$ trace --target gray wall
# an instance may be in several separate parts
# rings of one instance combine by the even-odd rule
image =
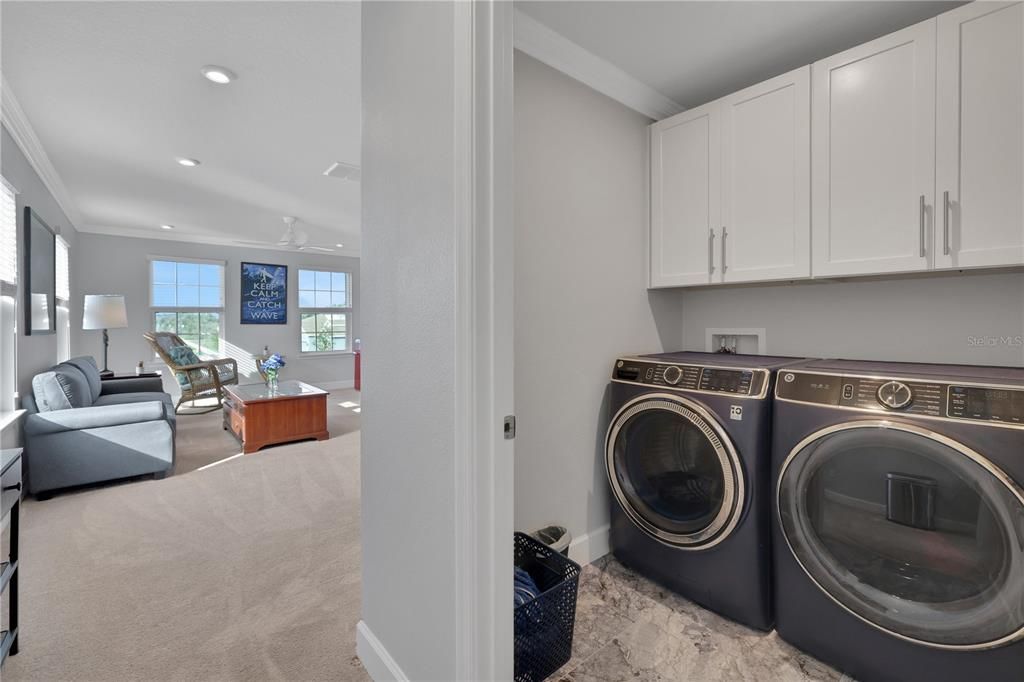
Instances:
[[[706,327],[744,327],[765,328],[767,352],[774,354],[883,360],[1021,366],[1024,362],[1024,349],[1019,338],[1024,332],[1024,272],[991,274],[975,273],[859,281],[855,280],[751,287],[694,289],[680,291],[685,349],[704,350]]]
[[[57,334],[33,335],[24,334],[24,306],[22,300],[24,288],[27,284],[25,277],[23,226],[23,208],[28,205],[52,228],[57,231],[69,244],[71,280],[70,318],[72,322],[72,351],[74,351],[74,319],[81,319],[81,298],[78,294],[78,280],[80,275],[78,233],[10,135],[5,126],[0,133],[0,173],[20,192],[17,196],[19,264],[19,285],[18,316],[19,332],[17,346],[17,386],[21,395],[31,391],[31,378],[37,373],[55,364],[58,356]]]
[[[353,375],[352,354],[300,357],[299,319],[296,300],[298,268],[308,267],[352,272],[353,289],[352,338],[359,336],[359,259],[324,254],[203,245],[180,241],[119,237],[82,233],[79,237],[79,286],[82,294],[107,293],[125,294],[129,328],[110,330],[110,368],[116,372],[130,372],[140,359],[153,367],[163,367],[141,334],[153,328],[152,312],[149,305],[149,256],[216,259],[226,261],[224,327],[225,354],[238,360],[240,372],[258,381],[252,354],[261,352],[265,345],[287,357],[287,365],[280,375],[285,379],[297,379],[317,384],[352,381]],[[242,261],[288,265],[288,323],[284,325],[241,325],[240,320],[240,265]],[[81,331],[81,314],[71,320],[77,335],[75,353],[92,355],[102,362],[102,337],[100,331]],[[165,371],[165,390],[177,393],[176,382]]]
[[[454,543],[455,453],[455,303],[454,118],[454,3],[373,3],[364,3],[362,14],[362,86],[363,108],[362,185],[364,288],[363,330],[365,343],[361,465],[362,513],[362,621],[411,680],[455,680],[455,618],[457,602]]]
[[[683,341],[678,292],[646,292],[645,233],[647,126],[651,121],[518,51],[515,56],[516,255],[515,308],[515,394],[518,423],[515,466],[515,524],[526,531],[554,522],[567,526],[576,537],[602,530],[608,523],[607,485],[603,465],[603,433],[607,423],[606,387],[616,355],[678,348]]]

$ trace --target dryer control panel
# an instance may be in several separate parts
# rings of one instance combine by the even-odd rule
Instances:
[[[776,387],[776,397],[783,400],[834,406],[881,413],[893,413],[951,419],[1003,423],[1024,426],[1024,388],[958,384],[891,377],[866,377],[781,370]]]
[[[709,393],[724,393],[743,396],[759,396],[764,392],[768,378],[768,371],[763,369],[748,369],[663,363],[639,358],[619,358],[614,367],[612,377],[615,381]]]

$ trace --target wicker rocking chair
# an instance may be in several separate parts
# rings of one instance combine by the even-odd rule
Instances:
[[[195,400],[210,397],[217,397],[217,404],[207,409],[182,414],[201,414],[221,409],[223,400],[222,386],[238,384],[238,372],[236,360],[228,358],[205,361],[199,359],[192,350],[178,335],[168,332],[146,332],[144,337],[154,350],[168,366],[176,378],[181,390],[181,396],[175,408],[177,413],[183,402],[190,401],[194,404]]]

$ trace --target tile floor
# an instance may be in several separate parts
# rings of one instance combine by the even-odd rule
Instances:
[[[781,682],[814,680],[850,682],[850,678],[785,643],[775,634],[755,631],[721,617],[631,572],[609,555],[584,568],[580,580],[572,660],[553,677],[563,682],[660,681],[772,680]]]

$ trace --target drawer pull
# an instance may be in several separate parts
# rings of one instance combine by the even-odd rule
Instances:
[[[4,492],[13,490],[20,491],[22,490],[22,484],[23,483],[19,482],[15,484],[8,486],[4,486],[0,492]]]

